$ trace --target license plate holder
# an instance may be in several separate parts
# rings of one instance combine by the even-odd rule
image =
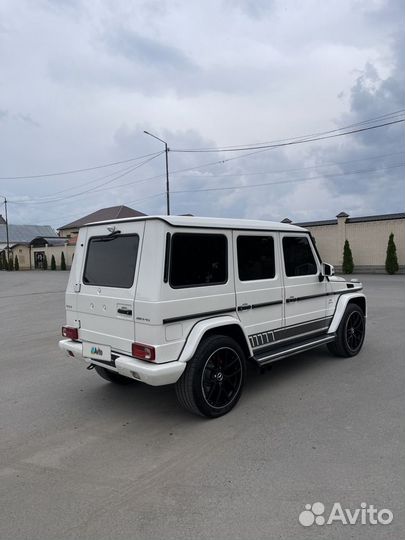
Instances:
[[[110,346],[87,342],[83,342],[83,357],[89,358],[103,362],[111,363],[112,360],[111,355],[111,348]]]

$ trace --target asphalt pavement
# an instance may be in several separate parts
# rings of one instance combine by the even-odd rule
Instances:
[[[68,272],[28,272],[0,273],[0,540],[120,539],[125,540],[186,540],[343,539],[397,539],[405,537],[403,468],[404,458],[404,403],[405,297],[404,276],[361,276],[369,303],[366,340],[362,352],[356,358],[340,359],[330,356],[325,347],[279,362],[263,376],[250,369],[242,400],[230,414],[212,421],[191,415],[177,405],[173,387],[153,388],[138,383],[123,388],[102,380],[94,371],[88,371],[78,360],[66,358],[57,346],[64,317],[64,293]],[[334,503],[355,511],[363,503],[393,512],[392,523],[343,525],[340,521],[305,527],[297,520],[305,505],[317,502],[324,504],[326,518]]]

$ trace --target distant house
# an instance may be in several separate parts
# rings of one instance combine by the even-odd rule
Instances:
[[[31,241],[38,236],[57,237],[55,230],[50,225],[21,225],[9,224],[8,228],[9,238],[10,254],[13,258],[14,261],[16,255],[19,261],[20,269],[29,269],[33,266],[31,258]],[[3,217],[0,214],[0,254],[5,257],[7,245],[7,236],[6,223]]]
[[[72,244],[74,244],[80,227],[88,223],[110,220],[132,217],[137,217],[144,216],[145,214],[126,206],[122,205],[120,206],[109,207],[98,210],[68,224],[58,228],[59,236],[70,239]]]

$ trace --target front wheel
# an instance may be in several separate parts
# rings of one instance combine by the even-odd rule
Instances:
[[[192,359],[188,362],[185,370],[176,385],[176,393],[180,404],[193,413],[212,418],[221,416],[229,412],[237,403],[241,395],[246,374],[245,357],[243,351],[237,342],[230,337],[217,335],[208,337],[202,341]]]
[[[337,331],[335,341],[327,345],[328,349],[333,355],[343,357],[353,357],[359,353],[363,345],[365,334],[365,318],[362,310],[357,304],[349,304],[346,309]]]

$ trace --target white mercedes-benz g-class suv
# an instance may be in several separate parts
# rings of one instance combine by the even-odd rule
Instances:
[[[71,357],[79,358],[106,380],[120,384],[140,381],[154,386],[175,384],[179,402],[191,411],[209,417],[218,417],[230,411],[241,397],[248,360],[261,367],[280,359],[326,344],[333,354],[345,357],[355,356],[362,348],[365,332],[366,301],[361,284],[336,277],[332,266],[322,262],[309,231],[296,226],[274,222],[177,216],[149,216],[88,224],[80,229],[66,293],[66,325],[62,329],[63,340],[58,345]]]

